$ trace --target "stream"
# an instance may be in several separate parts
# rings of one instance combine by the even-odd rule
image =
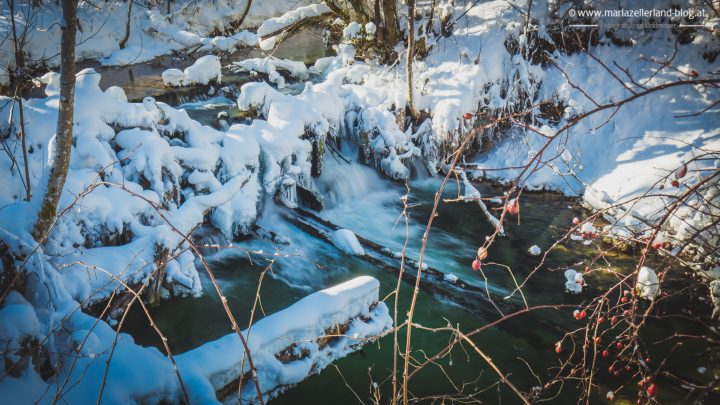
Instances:
[[[397,275],[380,270],[361,257],[351,256],[288,222],[289,210],[271,200],[265,201],[258,225],[287,239],[290,244],[276,244],[260,238],[231,242],[231,246],[210,252],[209,262],[239,324],[247,326],[260,279],[260,304],[254,319],[279,311],[310,293],[361,275],[371,275],[381,282],[380,296],[392,311]],[[490,249],[482,274],[470,268],[477,248],[493,230],[475,202],[441,204],[430,235],[425,261],[428,265],[503,297],[510,293],[515,285],[504,265],[509,267],[521,282],[542,259],[529,255],[528,248],[536,244],[544,251],[572,226],[572,218],[587,216],[577,200],[552,193],[526,192],[522,198],[522,215],[519,225],[513,216],[505,224],[506,236],[499,238]],[[382,177],[374,169],[358,163],[358,151],[343,141],[342,154],[352,162],[348,163],[327,156],[324,172],[315,182],[325,201],[325,209],[316,215],[394,251],[401,251],[406,235],[401,196],[406,193],[405,186]],[[580,327],[571,315],[573,308],[532,312],[510,319],[473,337],[478,347],[487,353],[516,386],[526,392],[552,378],[562,357],[555,354],[554,345],[566,331]],[[273,404],[309,403],[328,404],[356,402],[352,389],[365,401],[372,401],[370,393],[377,383],[381,403],[387,403],[392,384],[390,378],[393,362],[393,337],[389,335],[338,362],[272,400]],[[506,387],[497,384],[498,377],[469,346],[457,346],[448,357],[426,367],[412,378],[408,391],[427,402],[451,402],[458,390],[490,403],[518,403],[517,397]],[[197,89],[167,90],[158,76],[166,67],[184,67],[192,61],[168,58],[130,67],[104,69],[102,86],[121,85],[132,101],[150,95],[188,111],[193,118],[211,126],[219,111],[233,111],[236,101],[224,95],[202,96]],[[201,271],[205,294],[199,298],[172,298],[150,311],[167,338],[174,353],[180,353],[232,332],[229,323],[207,276]],[[616,281],[609,273],[595,273],[587,278],[589,286],[578,296],[565,294],[563,270],[572,267],[581,270],[585,262],[604,245],[599,240],[589,245],[573,240],[559,245],[549,254],[542,268],[522,290],[529,305],[554,304],[580,305]],[[641,338],[659,360],[672,352],[663,368],[695,384],[705,384],[717,368],[710,363],[702,345],[689,343],[675,349],[673,340],[661,341],[674,331],[694,335],[708,334],[707,327],[680,316],[650,320]],[[414,322],[431,327],[456,326],[467,332],[501,317],[492,307],[484,317],[444,298],[421,291]],[[420,176],[409,181],[409,258],[418,258],[423,234],[441,178]],[[274,56],[309,61],[326,54],[315,33],[297,36],[296,44],[288,44],[287,54],[279,51]],[[420,348],[428,357],[447,346],[451,334],[414,330],[412,341],[416,361],[424,361]],[[132,310],[124,328],[139,344],[161,347],[161,343],[140,311]],[[605,394],[627,381],[628,371],[615,378],[606,371],[611,359],[599,359],[601,372],[596,376],[593,402],[605,402]],[[687,307],[708,312],[707,303],[679,297],[663,302],[660,311],[678,315]],[[684,403],[687,392],[658,378],[658,400],[663,403]],[[612,252],[608,256],[614,269],[629,272],[634,268],[636,257]],[[576,402],[579,387],[568,381],[553,403]],[[399,319],[404,320],[412,293],[410,283],[401,283]],[[502,196],[504,188],[491,184],[474,184],[485,197]],[[239,86],[250,79],[249,75],[228,74],[222,84]],[[635,402],[637,389],[633,384],[615,395],[617,399]],[[684,287],[691,281],[679,273],[677,277],[668,279],[666,285]],[[443,195],[448,199],[458,196],[458,185],[451,180]],[[229,244],[215,233],[208,232],[206,243]],[[258,56],[247,50],[228,57],[232,60]],[[518,293],[507,300],[518,305],[522,303]],[[699,367],[708,367],[706,374],[699,373]],[[399,344],[404,348],[404,329]]]

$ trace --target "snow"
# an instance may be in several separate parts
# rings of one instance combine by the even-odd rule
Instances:
[[[532,256],[537,256],[541,254],[542,252],[542,251],[537,245],[533,245],[528,249],[528,253]]]
[[[79,2],[78,14],[82,27],[77,33],[76,60],[95,59],[105,65],[126,65],[148,61],[158,56],[189,49],[203,53],[218,51],[228,52],[243,46],[258,46],[257,34],[246,30],[251,27],[256,27],[267,19],[281,15],[289,10],[285,0],[266,0],[253,2],[241,29],[232,24],[238,20],[244,11],[246,0],[221,0],[210,3],[183,0],[171,2],[170,15],[166,10],[166,2],[133,7],[130,19],[130,34],[124,50],[119,47],[126,33],[127,15],[127,2],[111,2],[99,8],[92,2]],[[30,16],[24,7],[16,13],[17,25],[30,27],[26,48],[26,62],[30,65],[47,65],[54,68],[59,62],[61,9],[59,4],[48,3],[34,9]],[[14,69],[14,52],[12,40],[0,42],[0,69]],[[5,12],[0,18],[0,37],[7,39],[10,25]],[[292,3],[293,7],[309,4],[310,0],[297,0]],[[4,76],[0,73],[0,83]]]
[[[100,75],[90,68],[77,74],[74,143],[71,155],[70,169],[60,201],[59,212],[72,208],[58,220],[45,246],[46,253],[53,255],[52,264],[63,269],[60,275],[73,299],[90,303],[106,298],[123,283],[142,284],[155,269],[154,258],[156,247],[164,247],[171,251],[183,248],[185,241],[176,231],[188,233],[210,213],[210,220],[228,236],[248,231],[256,216],[256,207],[259,197],[258,174],[260,153],[255,138],[220,132],[191,120],[186,112],[174,109],[149,97],[141,103],[128,103],[122,89],[111,87],[104,92],[99,89]],[[48,74],[41,79],[48,83],[47,98],[25,100],[27,141],[37,152],[28,154],[31,189],[36,190],[48,166],[57,114],[58,94],[56,88],[57,74]],[[174,295],[198,295],[202,292],[192,253],[186,252],[167,262],[166,281],[173,282]],[[0,195],[2,206],[19,202],[22,195],[22,182],[15,178]],[[119,246],[99,246],[101,238],[126,233],[129,240]],[[4,103],[0,113],[5,123],[10,119],[11,103]],[[153,204],[161,204],[168,211],[161,217]],[[9,171],[12,162],[3,157],[0,164]],[[20,205],[12,209],[33,210],[34,204]],[[0,210],[0,217],[13,214],[8,207]],[[186,188],[181,187],[181,179],[186,176],[191,180]]]
[[[331,12],[330,8],[324,3],[303,6],[287,12],[280,16],[268,19],[261,24],[257,30],[257,34],[260,39],[259,44],[262,50],[269,50],[275,47],[277,36],[268,36],[272,34],[285,29],[294,24],[306,18],[315,17]]]
[[[20,357],[17,352],[20,348],[21,341],[23,337],[37,335],[40,331],[40,322],[37,317],[33,308],[20,294],[14,291],[10,291],[5,299],[5,306],[0,309],[0,343],[10,359],[16,360]]]
[[[334,245],[339,249],[347,254],[363,256],[365,252],[362,246],[353,232],[347,229],[338,229],[331,234],[331,239]]]
[[[163,82],[168,86],[187,86],[195,84],[201,84],[206,85],[212,82],[221,83],[222,75],[221,70],[222,66],[218,57],[214,55],[206,55],[196,60],[192,65],[188,67],[182,72],[178,69],[172,68],[167,70],[162,73]]]
[[[652,300],[659,294],[659,280],[657,275],[653,269],[643,266],[639,271],[637,279],[637,286],[638,294],[640,297]]]
[[[184,72],[182,70],[174,68],[165,70],[162,74],[162,79],[164,84],[168,86],[178,87],[183,85],[183,83],[186,77]]]
[[[443,277],[445,281],[452,283],[456,283],[459,279],[460,278],[456,275],[451,273],[445,273]]]
[[[269,81],[275,83],[279,89],[285,88],[285,78],[278,73],[278,69],[286,71],[293,77],[301,79],[306,79],[308,75],[308,70],[304,63],[285,59],[280,59],[270,56],[263,58],[255,58],[245,59],[234,63],[229,67],[236,71],[243,71],[263,73],[269,75]]]
[[[357,38],[361,36],[362,28],[362,26],[356,22],[352,21],[354,22],[349,23],[343,30],[343,37],[348,40],[356,39]]]
[[[566,292],[573,294],[580,294],[585,283],[582,273],[580,273],[573,269],[568,269],[564,272],[564,276],[566,280],[565,287]]]

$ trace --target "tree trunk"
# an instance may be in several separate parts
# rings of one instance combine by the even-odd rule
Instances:
[[[350,3],[355,15],[355,19],[363,25],[370,21],[368,14],[364,8],[362,0],[349,0],[349,4]]]
[[[15,74],[14,72],[15,92],[13,98],[14,102],[18,102],[19,116],[20,120],[19,131],[23,156],[25,182],[26,201],[30,201],[31,197],[30,183],[25,131],[24,105],[22,99],[22,94],[27,83],[27,77],[25,71],[25,66],[23,50],[25,42],[25,36],[18,37],[16,26],[14,0],[8,0],[8,4],[11,18],[11,27],[15,57]]]
[[[61,28],[61,56],[60,71],[61,77],[60,94],[56,140],[54,155],[51,159],[50,172],[45,185],[44,193],[33,232],[33,237],[40,243],[46,236],[49,231],[55,217],[59,200],[66,178],[69,166],[72,145],[75,80],[75,43],[77,24],[77,8],[78,0],[62,0],[63,24]]]
[[[120,41],[119,45],[120,49],[124,49],[126,45],[130,35],[131,26],[132,8],[133,0],[128,0],[128,8],[127,17],[126,30],[124,38]]]
[[[408,33],[406,55],[406,65],[407,87],[407,109],[414,122],[417,117],[417,115],[414,104],[413,91],[413,62],[414,58],[415,10],[415,0],[407,0],[408,18]]]
[[[390,48],[393,48],[397,43],[399,36],[399,30],[396,5],[395,0],[382,0],[382,9],[384,20],[385,37]]]
[[[237,26],[239,30],[244,21],[247,16],[249,11],[252,4],[252,0],[247,0],[245,8],[242,15],[239,20]]]

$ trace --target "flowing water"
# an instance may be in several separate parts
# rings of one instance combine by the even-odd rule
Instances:
[[[332,245],[301,230],[284,220],[289,211],[268,199],[257,224],[288,239],[290,244],[276,244],[262,239],[238,240],[219,250],[205,250],[212,267],[239,323],[246,326],[261,278],[261,305],[256,318],[277,312],[310,293],[360,275],[371,275],[381,282],[381,296],[392,310],[397,276],[377,269],[361,257],[346,255]],[[493,229],[475,203],[442,203],[430,235],[425,261],[431,266],[504,296],[512,291],[514,283],[504,265],[522,282],[541,260],[526,253],[533,244],[545,250],[571,226],[572,217],[586,215],[576,200],[549,193],[524,193],[520,223],[507,221],[506,234],[492,246],[482,273],[473,272],[470,266],[478,246]],[[316,187],[324,195],[325,207],[319,216],[398,252],[409,234],[408,255],[415,259],[419,254],[421,239],[440,180],[436,177],[416,178],[409,183],[409,227],[404,226],[402,197],[407,191],[405,186],[380,177],[374,169],[356,162],[357,152],[344,142],[343,154],[353,162],[347,163],[327,157],[323,175],[316,180]],[[553,343],[580,324],[571,317],[572,308],[537,311],[522,315],[475,335],[474,341],[522,391],[545,384],[555,373],[561,357],[554,352]],[[385,404],[391,386],[390,375],[393,365],[393,337],[389,335],[329,367],[273,400],[274,404],[316,403],[329,404],[356,402],[352,389],[366,402],[375,383]],[[413,396],[452,399],[458,391],[467,394],[480,391],[474,398],[493,403],[517,403],[517,398],[502,384],[487,363],[468,346],[457,346],[450,355],[423,369],[412,378],[409,389]],[[207,277],[202,275],[205,293],[201,298],[174,298],[151,310],[156,322],[167,337],[173,352],[179,353],[231,332],[230,325]],[[596,275],[588,277],[589,285],[579,297],[565,294],[563,272],[567,267],[584,268],[584,262],[603,246],[599,241],[588,246],[576,241],[559,245],[548,256],[543,267],[522,290],[529,305],[550,304],[579,305],[615,282],[610,276]],[[674,349],[674,340],[660,341],[674,331],[690,334],[708,333],[705,327],[678,316],[650,321],[641,338],[659,360],[671,353],[663,368],[690,382],[702,384],[713,369],[700,345],[687,344]],[[499,318],[499,314],[483,318],[449,301],[421,292],[414,321],[425,326],[442,327],[449,324],[469,332]],[[180,105],[198,119],[211,124],[218,111],[231,109],[235,102],[226,96],[212,96]],[[412,339],[415,361],[423,361],[448,345],[451,335],[415,330]],[[126,330],[140,343],[160,347],[159,341],[140,312],[131,312]],[[604,371],[611,362],[601,359],[593,402],[604,402],[604,393],[623,384],[631,373],[613,377]],[[659,400],[665,403],[682,402],[686,392],[660,380]],[[615,253],[607,255],[614,269],[629,271],[634,267],[635,257]],[[399,303],[399,320],[404,320],[413,288],[403,281]],[[570,382],[554,400],[561,403],[575,401],[578,391]],[[679,299],[669,301],[659,309],[676,315],[689,303]],[[500,196],[504,189],[496,185],[476,184],[483,196]],[[210,244],[228,244],[215,231],[198,236]],[[636,398],[634,383],[615,397],[634,402]],[[450,198],[458,195],[458,184],[450,181],[443,196]],[[690,304],[698,311],[708,311],[708,306],[694,299]],[[705,376],[696,371],[701,365],[710,369]],[[681,278],[669,281],[682,286],[689,281]],[[519,303],[518,293],[509,300]],[[404,330],[399,343],[404,347]]]

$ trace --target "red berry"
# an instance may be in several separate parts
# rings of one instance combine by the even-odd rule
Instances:
[[[594,340],[595,344],[600,344],[601,342],[601,338],[600,336],[596,336]]]
[[[470,112],[466,112],[463,116],[464,119],[466,120],[470,120],[473,116]]]
[[[609,353],[609,351],[608,350],[604,350],[602,353],[602,355],[604,358],[608,357]]]
[[[678,180],[672,180],[671,183],[672,187],[678,188],[680,184]]]
[[[476,271],[480,270],[481,266],[481,262],[477,259],[472,262],[472,267],[474,271]]]
[[[617,316],[613,316],[611,319],[611,324],[614,325],[618,322],[618,318]]]
[[[623,296],[620,301],[624,304],[625,303],[627,303],[627,298]]]
[[[582,319],[586,317],[587,315],[586,311],[584,310],[583,309],[580,313],[580,319]]]
[[[697,71],[693,70],[691,70],[690,74],[693,78],[697,78],[699,75]]]
[[[603,323],[604,321],[604,317],[599,317],[597,320],[597,324],[599,325]]]
[[[622,349],[623,345],[622,342],[617,342],[616,346],[618,349]]]
[[[555,345],[555,349],[556,353],[561,353],[562,349],[561,347],[561,343],[560,342],[556,342]]]
[[[614,367],[612,364],[608,369],[609,373],[613,373],[614,371]]]
[[[646,390],[647,395],[650,397],[655,397],[656,395],[656,386],[653,382],[653,384],[650,384]]]
[[[580,222],[579,218],[575,217],[572,219],[572,223],[575,225],[576,225],[580,224]]]
[[[513,215],[517,215],[519,212],[519,201],[518,203],[516,199],[512,199],[507,202],[506,207],[508,214]]]

